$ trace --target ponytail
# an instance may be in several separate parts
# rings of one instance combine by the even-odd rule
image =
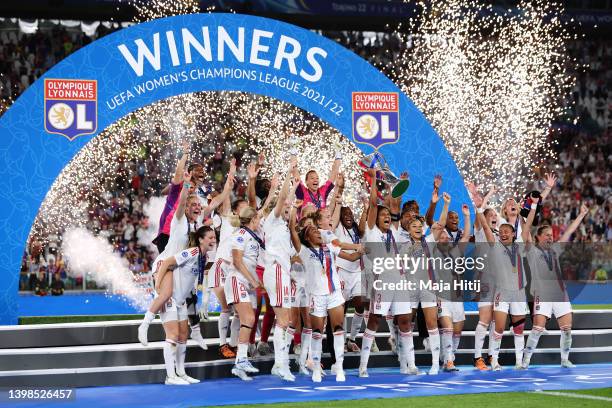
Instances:
[[[241,210],[239,215],[235,215],[233,214],[230,218],[230,222],[232,226],[236,228],[245,226],[251,222],[253,218],[255,218],[258,212],[254,208],[246,206]]]

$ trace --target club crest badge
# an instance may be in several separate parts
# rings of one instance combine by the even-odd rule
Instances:
[[[399,139],[399,93],[393,92],[352,92],[352,99],[353,123],[352,130],[355,143],[367,144],[376,149],[386,144],[396,143]]]
[[[71,141],[79,136],[93,134],[97,129],[97,80],[52,79],[47,78],[44,82],[44,96],[45,116],[44,125],[46,132],[63,135]]]

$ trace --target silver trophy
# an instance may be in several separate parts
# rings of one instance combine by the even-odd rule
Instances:
[[[367,169],[371,168],[376,169],[376,179],[386,184],[393,198],[397,198],[402,196],[409,186],[409,179],[400,179],[391,171],[383,155],[380,152],[376,151],[368,155],[358,163],[362,168]]]
[[[298,149],[297,147],[299,143],[299,139],[293,134],[291,134],[287,142],[288,146],[288,151],[291,156],[297,156],[298,154]]]

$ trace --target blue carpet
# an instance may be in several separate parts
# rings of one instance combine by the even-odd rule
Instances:
[[[187,386],[141,385],[83,388],[76,390],[76,400],[69,403],[55,403],[51,406],[96,408],[111,407],[182,407],[310,401],[366,399],[446,395],[475,393],[550,390],[567,390],[612,387],[612,364],[607,364],[580,365],[574,369],[562,369],[556,366],[536,366],[525,371],[518,371],[508,368],[500,372],[479,372],[470,367],[461,367],[461,371],[456,373],[442,373],[435,376],[412,376],[400,375],[398,368],[382,368],[369,370],[370,378],[358,378],[355,370],[347,370],[346,383],[336,383],[334,378],[328,374],[320,384],[313,384],[309,377],[300,376],[295,383],[283,382],[276,377],[265,375],[256,376],[252,382],[244,382],[236,378],[205,380],[199,384]],[[20,402],[19,407],[48,407],[50,402],[38,403]],[[3,396],[6,402],[6,390],[2,390]]]

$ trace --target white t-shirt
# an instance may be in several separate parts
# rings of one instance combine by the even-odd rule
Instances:
[[[336,229],[335,234],[341,242],[348,243],[360,243],[361,239],[358,232],[353,229],[347,229],[340,223]],[[345,271],[354,273],[358,273],[362,271],[363,262],[360,262],[360,260],[350,261],[340,258],[337,261],[337,266]],[[354,253],[354,250],[348,250],[344,252],[350,253]]]
[[[272,211],[265,220],[263,227],[266,249],[266,261],[270,263],[274,261],[281,265],[284,271],[288,272],[291,268],[290,258],[296,253],[291,243],[291,238],[289,229],[286,221],[281,217],[276,217]]]
[[[399,224],[397,228],[394,224],[391,227],[396,237],[397,242],[402,244],[404,243],[411,242],[410,235],[408,231],[407,231],[400,225]]]
[[[531,289],[532,293],[540,297],[540,301],[561,301],[565,300],[566,289],[562,277],[562,273],[559,261],[559,256],[562,251],[558,244],[553,244],[549,250],[547,250],[531,245],[527,251],[527,259],[529,264],[531,275]]]
[[[177,263],[177,266],[173,273],[173,297],[177,304],[182,304],[194,288],[199,274],[199,248],[195,247],[183,250],[174,256]]]
[[[340,252],[340,247],[332,244],[326,245],[324,249],[319,249],[309,248],[303,245],[300,251],[299,255],[302,260],[306,274],[306,289],[309,294],[314,295],[326,295],[341,289],[340,285],[340,281],[336,266],[336,258]],[[320,261],[322,255],[323,262]]]
[[[296,262],[291,265],[290,274],[291,280],[295,281],[296,282],[296,286],[301,287],[305,287],[306,277],[304,266],[300,263]]]
[[[526,285],[526,276],[523,263],[523,258],[525,255],[524,246],[515,243],[508,246],[504,245],[498,240],[491,248],[489,254],[491,258],[490,266],[495,287],[504,290],[518,290],[523,289]]]
[[[239,228],[236,228],[231,225],[230,218],[225,216],[220,216],[221,222],[219,238],[219,242],[217,248],[216,254],[215,261],[222,259],[229,261],[231,258],[231,248],[232,234]]]
[[[434,263],[427,260],[434,257],[435,239],[433,234],[429,234],[420,241],[414,242],[411,240],[409,245],[405,245],[406,250],[405,252],[409,258],[414,258],[409,265],[409,271],[406,271],[406,278],[411,281],[416,282],[433,280],[431,278],[436,278],[434,267]]]
[[[338,240],[338,238],[334,233],[333,231],[329,230],[319,229],[323,242],[323,243],[328,244],[332,243],[333,241]]]
[[[166,259],[185,249],[188,245],[189,241],[189,234],[196,231],[200,225],[198,221],[189,223],[185,214],[179,220],[174,215],[171,220],[170,231],[168,242],[163,252],[158,256],[162,259]]]
[[[258,256],[260,252],[260,246],[256,239],[244,228],[238,228],[237,231],[232,234],[231,241],[231,250],[239,250],[243,252],[243,261],[248,270],[255,276]],[[233,264],[233,258],[232,260],[230,269],[230,273],[241,274],[241,272],[236,269]]]

